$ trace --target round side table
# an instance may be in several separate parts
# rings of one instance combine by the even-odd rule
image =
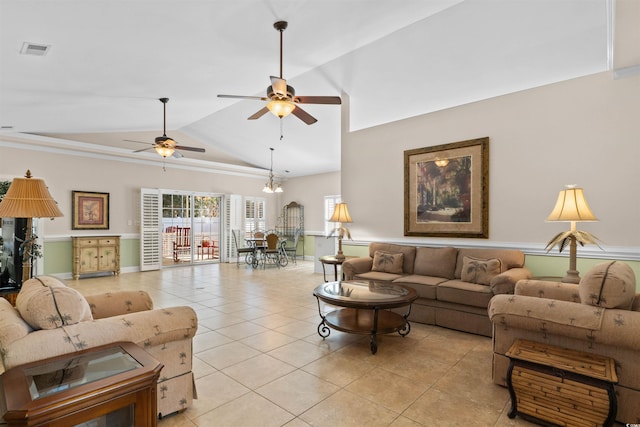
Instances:
[[[333,265],[334,269],[334,281],[338,281],[338,266],[342,265],[342,263],[348,259],[357,258],[353,256],[347,256],[343,259],[339,259],[334,255],[330,255],[326,256],[322,256],[318,259],[322,265],[323,271],[323,277],[325,282],[329,282],[326,278],[325,265]]]

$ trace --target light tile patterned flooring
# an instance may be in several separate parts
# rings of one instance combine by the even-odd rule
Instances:
[[[322,274],[314,273],[311,260],[282,268],[253,269],[244,265],[216,264],[172,268],[156,271],[68,281],[70,285],[87,294],[120,289],[144,289],[150,293],[157,308],[188,304],[197,311],[200,327],[194,341],[194,370],[199,397],[185,413],[165,417],[159,423],[160,427],[219,426],[525,426],[532,425],[519,419],[511,420],[506,416],[510,405],[507,390],[491,383],[491,339],[437,327],[413,323],[411,333],[403,338],[396,334],[380,336],[377,355],[370,354],[368,337],[332,331],[324,342],[317,332],[319,322],[318,305],[311,291],[322,282]]]

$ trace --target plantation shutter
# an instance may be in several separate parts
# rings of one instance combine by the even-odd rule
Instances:
[[[140,271],[160,270],[162,262],[161,227],[160,192],[156,189],[149,189],[141,188],[141,222],[140,252],[141,256],[140,263]]]

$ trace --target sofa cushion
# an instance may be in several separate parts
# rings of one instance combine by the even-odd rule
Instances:
[[[450,280],[442,283],[437,286],[437,300],[447,302],[470,306],[486,308],[493,295],[493,294],[488,286],[462,281],[454,280]]]
[[[383,272],[372,271],[361,274],[358,274],[353,278],[360,279],[376,281],[390,282],[403,276],[400,274],[395,274]]]
[[[416,290],[419,298],[426,298],[436,300],[436,289],[437,285],[447,280],[445,278],[420,275],[407,275],[394,280],[393,283],[410,287]]]
[[[463,257],[463,267],[461,273],[461,280],[467,282],[479,284],[488,286],[493,278],[502,272],[502,264],[500,260],[496,258],[488,259],[481,259],[468,256]]]
[[[417,247],[414,269],[414,274],[427,276],[442,277],[448,279],[453,279],[454,277],[456,262],[457,248],[451,247],[438,248],[424,247]]]
[[[598,264],[589,270],[580,281],[578,287],[581,303],[584,304],[608,308],[618,308],[627,310],[631,310],[634,299],[636,287],[634,273],[630,266],[622,262],[612,261]]]
[[[393,244],[387,243],[371,242],[369,245],[369,256],[373,259],[376,251],[380,251],[392,253],[403,253],[403,274],[413,274],[414,262],[415,262],[416,248],[415,246]]]
[[[68,287],[56,278],[48,276],[41,276],[25,281],[16,299],[16,306],[21,316],[34,330],[45,329],[52,329],[85,321],[92,320],[91,310],[85,298],[76,290]]]
[[[376,251],[373,258],[372,271],[389,273],[396,274],[403,274],[402,266],[403,268],[403,258],[404,258],[402,253],[392,253],[380,251]]]

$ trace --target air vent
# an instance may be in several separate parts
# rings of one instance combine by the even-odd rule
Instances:
[[[43,56],[47,54],[51,47],[51,45],[38,44],[34,43],[24,42],[22,48],[20,52],[22,54],[30,55]]]

